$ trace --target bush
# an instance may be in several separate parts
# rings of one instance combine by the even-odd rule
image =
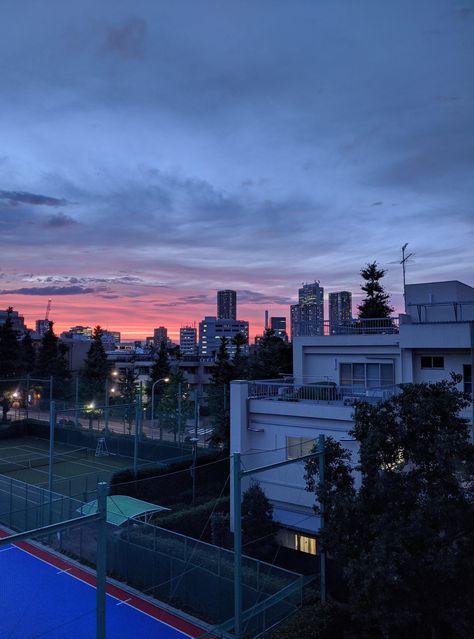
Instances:
[[[210,522],[211,514],[217,512],[225,514],[229,513],[230,502],[229,497],[224,496],[219,498],[194,507],[183,508],[179,512],[163,513],[159,513],[153,517],[152,523],[160,527],[168,529],[181,534],[193,537],[210,542],[212,541],[212,528]]]

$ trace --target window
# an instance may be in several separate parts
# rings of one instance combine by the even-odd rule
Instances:
[[[287,437],[287,459],[296,459],[303,456],[311,453],[315,443],[315,439],[310,439],[303,437]]]
[[[313,555],[317,555],[317,542],[315,538],[314,538],[299,534],[295,534],[295,549],[301,552],[307,553]]]
[[[421,369],[444,369],[444,357],[438,356],[421,356]]]
[[[394,367],[392,363],[388,364],[372,363],[340,363],[340,386],[360,386],[366,388],[377,388],[391,386],[394,384]]]
[[[467,393],[472,394],[472,367],[469,363],[469,365],[463,365],[463,372],[464,392]]]

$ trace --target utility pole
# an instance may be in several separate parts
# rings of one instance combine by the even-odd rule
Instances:
[[[400,262],[402,266],[403,278],[403,289],[404,305],[404,309],[405,313],[407,312],[406,301],[406,263],[410,257],[411,257],[415,254],[411,253],[405,256],[405,253],[408,243],[405,243],[402,247],[402,258]]]

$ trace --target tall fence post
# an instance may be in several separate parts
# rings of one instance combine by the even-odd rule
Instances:
[[[96,565],[96,639],[105,639],[106,635],[106,554],[107,549],[106,528],[107,506],[107,483],[102,481],[97,484],[97,492],[98,498],[97,502],[98,512],[101,516],[100,520],[97,523],[97,540]]]
[[[235,620],[234,624],[234,635],[235,639],[241,639],[242,633],[242,595],[241,572],[242,535],[241,526],[241,470],[240,453],[234,452],[233,457],[233,489],[234,537],[234,616]]]
[[[48,489],[51,493],[53,490],[53,479],[54,457],[54,447],[55,431],[56,409],[56,404],[53,400],[50,404],[49,437],[49,453],[48,476]]]
[[[134,456],[133,463],[134,473],[136,476],[138,469],[138,460],[139,438],[140,416],[141,410],[141,403],[140,398],[141,400],[140,394],[138,394],[136,400],[135,423],[134,448]]]
[[[326,603],[326,555],[323,542],[322,542],[320,553],[320,597],[322,605]],[[320,484],[324,487],[325,475],[325,436],[320,434],[318,439],[319,459],[319,476]],[[320,503],[320,530],[324,532],[325,518],[325,503],[323,499]]]

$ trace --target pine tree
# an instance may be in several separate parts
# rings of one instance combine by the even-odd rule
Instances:
[[[175,373],[171,373],[168,378],[168,382],[160,385],[160,393],[156,404],[160,427],[160,434],[163,428],[174,435],[174,441],[176,441],[180,428],[183,433],[186,421],[192,414],[193,410],[193,403],[190,397],[189,386],[182,371],[179,370]]]
[[[23,338],[21,342],[21,357],[22,361],[23,369],[25,373],[30,374],[35,370],[36,358],[36,352],[34,347],[32,341],[30,333],[26,331]]]
[[[0,378],[13,378],[18,376],[21,372],[22,365],[21,360],[20,345],[18,341],[16,332],[13,328],[12,314],[13,308],[8,306],[7,315],[4,323],[0,328]]]
[[[385,276],[386,270],[378,268],[376,260],[372,263],[368,263],[365,268],[361,269],[360,273],[365,283],[360,288],[366,293],[366,297],[358,307],[359,313],[359,319],[382,318],[389,318],[394,309],[388,304],[390,297],[386,292],[380,281]]]
[[[166,343],[163,339],[160,344],[157,358],[153,366],[151,373],[151,379],[152,383],[164,378],[168,377],[170,373],[170,367]]]
[[[132,428],[135,418],[136,408],[135,404],[137,397],[137,376],[133,368],[127,368],[121,375],[119,382],[119,389],[121,400],[125,404],[123,416],[124,422],[127,426],[128,433],[131,434]]]
[[[94,402],[100,405],[104,403],[106,378],[107,379],[109,367],[105,350],[103,346],[102,339],[103,331],[100,326],[95,326],[93,333],[91,346],[84,361],[84,365],[81,372],[81,396],[84,402]]]
[[[258,345],[255,353],[250,362],[251,374],[253,379],[275,379],[280,378],[282,374],[292,374],[292,346],[278,337],[272,329],[267,329],[264,334]]]
[[[70,379],[71,377],[66,356],[68,351],[67,346],[61,343],[54,332],[53,322],[49,322],[49,327],[43,336],[36,360],[35,373],[38,377],[45,378],[53,377],[53,397],[63,399],[69,396],[70,390]]]
[[[216,355],[215,366],[210,377],[210,384],[208,390],[208,398],[210,413],[214,419],[214,429],[209,441],[215,445],[222,445],[227,449],[230,443],[230,411],[229,386],[230,382],[233,378],[233,368],[230,362],[229,354],[227,349],[228,341],[226,337],[222,337],[219,348]]]
[[[232,379],[246,379],[248,372],[248,357],[242,354],[242,348],[247,344],[248,340],[246,336],[243,333],[239,332],[232,338],[232,342],[236,349],[232,364],[233,369],[232,374]]]

